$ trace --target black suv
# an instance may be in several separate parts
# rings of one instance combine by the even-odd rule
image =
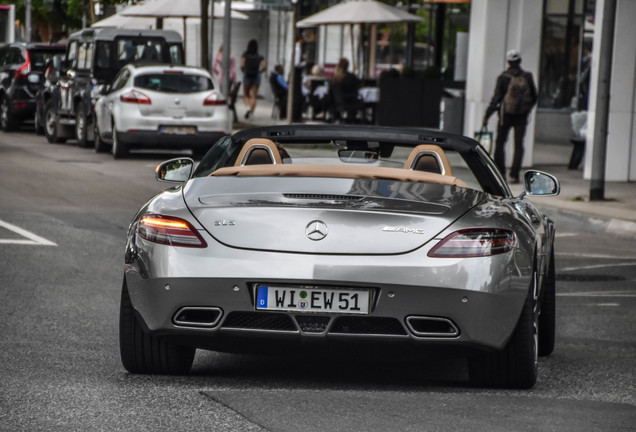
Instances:
[[[33,119],[35,111],[35,96],[44,83],[44,73],[48,60],[57,54],[64,53],[65,47],[61,45],[51,45],[19,42],[6,45],[0,48],[0,128],[5,131],[17,130],[25,118]]]
[[[82,30],[73,34],[69,38],[63,65],[67,72],[53,87],[50,98],[44,105],[45,119],[44,123],[47,140],[52,143],[65,141],[68,137],[75,137],[79,146],[86,146],[94,140],[94,104],[124,65],[130,63],[146,63],[184,65],[183,43],[181,37],[177,32],[169,30],[147,30],[104,28]]]

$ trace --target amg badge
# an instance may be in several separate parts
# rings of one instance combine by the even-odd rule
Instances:
[[[425,230],[420,228],[411,228],[395,226],[386,226],[381,230],[384,231],[389,232],[408,233],[421,234],[425,234]]]

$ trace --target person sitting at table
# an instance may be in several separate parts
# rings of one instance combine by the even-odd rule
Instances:
[[[333,99],[333,106],[334,116],[336,120],[340,120],[344,118],[346,122],[352,122],[356,120],[356,116],[363,108],[363,104],[359,97],[358,91],[360,87],[361,83],[360,79],[348,71],[349,61],[345,58],[341,58],[335,70],[332,82],[330,84],[330,88]]]
[[[284,70],[283,65],[277,64],[271,74],[269,80],[271,88],[275,98],[275,104],[279,110],[279,118],[282,119],[286,118],[287,114],[287,103],[289,88],[288,84],[284,77]]]
[[[322,68],[318,65],[313,65],[303,79],[303,94],[306,100],[306,106],[312,108],[312,119],[316,119],[318,114],[325,111],[327,99],[322,95],[316,94],[316,88],[327,84],[327,78]]]

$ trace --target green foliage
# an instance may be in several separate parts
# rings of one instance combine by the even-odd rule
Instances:
[[[33,26],[52,23],[53,27],[60,28],[64,26],[71,29],[81,29],[82,17],[86,12],[88,18],[90,13],[90,0],[31,0],[31,17]],[[25,1],[0,0],[0,4],[16,4],[16,19],[23,23],[25,19]],[[109,5],[137,3],[137,0],[101,0],[102,5]]]

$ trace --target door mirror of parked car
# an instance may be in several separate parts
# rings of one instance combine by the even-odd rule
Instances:
[[[157,166],[155,176],[158,181],[182,183],[190,179],[193,171],[194,161],[189,158],[176,158],[164,162]]]
[[[524,173],[524,181],[525,191],[528,196],[557,196],[560,192],[560,186],[556,177],[548,173],[536,170],[529,170]]]

